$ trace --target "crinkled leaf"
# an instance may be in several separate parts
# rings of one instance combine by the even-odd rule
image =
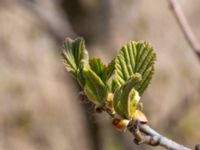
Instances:
[[[115,91],[114,96],[114,110],[120,115],[125,118],[130,119],[134,114],[136,109],[139,102],[139,97],[138,93],[133,87],[138,84],[141,80],[141,78],[140,74],[136,73],[122,86]]]
[[[106,68],[107,81],[110,77],[111,77],[115,69],[115,59],[113,59],[108,65]]]
[[[96,58],[91,58],[93,59],[89,59],[91,60],[89,61],[91,69],[101,78],[101,80],[105,82],[106,80],[107,75],[106,74],[106,68],[105,64],[100,60],[102,59]]]
[[[140,42],[130,41],[121,48],[120,52],[116,58],[115,61],[115,78],[118,85],[118,87],[119,87],[125,84],[126,81],[135,73],[140,73],[142,77],[142,81],[133,87],[140,93],[138,94],[142,95],[144,91],[149,84],[152,78],[152,76],[154,72],[154,63],[156,59],[156,55],[153,49],[148,42]]]
[[[73,76],[73,77],[79,81],[79,83],[81,86],[82,88],[84,85],[84,81],[83,77],[81,73],[82,68],[81,64],[81,60],[83,60],[88,61],[89,57],[86,49],[85,48],[85,43],[83,39],[82,38],[78,38],[74,40],[70,39],[71,38],[66,38],[63,45],[63,50],[61,54],[61,55],[63,59],[64,64],[66,68]]]
[[[118,87],[117,82],[114,80],[109,80],[107,83],[109,91],[109,92],[114,93]]]
[[[106,86],[98,75],[91,69],[87,67],[84,67],[83,69],[83,73],[85,80],[85,82],[84,91],[90,100],[96,104],[96,105],[101,106],[103,105],[107,97],[107,90]]]

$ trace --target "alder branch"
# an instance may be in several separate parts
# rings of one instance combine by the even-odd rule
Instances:
[[[139,145],[142,144],[146,144],[152,146],[159,146],[163,147],[167,149],[174,150],[191,150],[191,149],[180,144],[179,144],[172,140],[168,138],[163,136],[154,130],[149,126],[146,124],[142,124],[136,121],[131,120],[127,126],[127,129],[133,134],[134,138],[134,142]],[[100,112],[104,111],[105,112],[113,119],[116,118],[116,115],[112,113],[111,112],[105,105],[101,110],[103,111],[100,111],[98,107],[98,112]],[[80,92],[79,95],[82,103],[83,102],[89,102],[88,98],[87,97],[84,93],[85,92]],[[199,146],[200,145],[196,145],[196,148]],[[195,149],[195,150],[199,150],[199,149]]]
[[[159,145],[167,149],[176,150],[191,150],[191,149],[184,146],[180,144],[179,144],[172,140],[159,134],[159,133],[154,130],[147,125],[144,125],[140,124],[139,127],[141,132],[145,134],[149,138],[145,138],[147,139],[147,144],[154,146],[155,146]]]
[[[133,134],[134,138],[134,142],[139,145],[142,144],[146,144],[152,146],[161,146],[167,149],[174,150],[191,150],[191,149],[180,144],[179,144],[172,140],[168,138],[163,136],[154,130],[149,126],[146,124],[142,124],[138,122],[133,121],[131,120],[128,125],[127,127],[129,131]],[[108,109],[104,109],[104,111],[108,113],[112,118],[116,118],[115,117],[112,113],[112,116],[109,111],[107,112]],[[197,148],[196,150],[198,150]]]
[[[168,0],[169,3],[171,7],[171,9],[181,29],[186,39],[193,50],[200,60],[200,44],[197,39],[192,30],[183,12],[178,2],[176,1],[178,0]]]

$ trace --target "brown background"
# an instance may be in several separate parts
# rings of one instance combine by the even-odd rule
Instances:
[[[127,133],[120,133],[111,126],[109,118],[104,114],[100,115],[94,114],[92,105],[80,104],[78,97],[78,93],[79,89],[76,83],[65,70],[60,58],[60,53],[62,42],[66,36],[73,38],[78,35],[85,37],[87,48],[91,55],[100,57],[108,63],[116,54],[124,43],[129,40],[145,40],[149,42],[154,46],[158,59],[156,65],[156,71],[152,82],[142,98],[144,105],[144,110],[148,117],[150,125],[165,135],[179,142],[192,147],[199,142],[200,136],[200,121],[199,117],[200,111],[200,63],[185,40],[177,23],[168,6],[167,0],[74,0],[0,0],[0,150],[112,150],[153,149],[163,149],[161,148],[153,148],[146,146],[137,146],[133,144],[131,135]],[[200,21],[199,17],[200,11],[200,0],[179,0],[181,6],[195,34],[200,42]]]

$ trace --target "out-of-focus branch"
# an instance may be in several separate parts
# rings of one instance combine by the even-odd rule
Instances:
[[[43,9],[40,5],[40,1],[38,0],[33,1],[21,0],[17,0],[18,4],[19,4],[26,9],[27,9],[27,12],[29,12],[36,16],[39,20],[41,24],[58,42],[59,44],[66,36],[75,36],[76,34],[74,33],[72,28],[66,18],[64,20],[64,16],[60,17],[61,15],[62,14],[57,15],[59,14],[50,13],[52,14],[50,15],[44,10]]]
[[[178,0],[168,0],[169,3],[171,7],[171,9],[174,15],[175,16],[178,23],[186,39],[191,47],[198,57],[200,60],[200,43],[198,41],[191,28],[179,4],[177,1]]]

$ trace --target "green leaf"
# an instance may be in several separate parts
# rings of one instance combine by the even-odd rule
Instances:
[[[78,80],[78,81],[82,88],[84,85],[84,80],[82,74],[81,75],[82,70],[81,61],[84,60],[87,62],[89,58],[87,50],[85,48],[85,43],[83,39],[82,38],[78,38],[74,40],[70,39],[71,38],[66,38],[63,45],[63,50],[61,54],[62,58],[62,59],[67,70],[71,73],[74,78]]]
[[[140,93],[138,94],[142,95],[145,89],[146,89],[150,82],[152,78],[152,76],[154,72],[154,64],[156,59],[156,55],[153,49],[149,43],[141,41],[140,42],[130,41],[121,48],[120,52],[116,58],[115,61],[115,79],[119,87],[125,84],[128,79],[132,77],[133,74],[137,73],[141,74],[142,78],[142,81],[133,87]]]
[[[89,63],[92,70],[100,77],[103,82],[106,82],[107,75],[106,74],[106,67],[104,63],[103,65],[103,61],[102,63],[101,59],[97,58],[94,58],[90,59]]]
[[[113,59],[108,65],[106,68],[106,72],[107,80],[111,77],[115,69],[115,59]]]
[[[114,93],[114,92],[118,86],[116,81],[113,79],[111,79],[112,76],[114,72],[115,68],[115,59],[114,59],[107,65],[106,70],[106,78],[108,90],[109,92]]]
[[[66,68],[73,76],[78,81],[80,85],[83,89],[88,98],[97,105],[99,106],[103,105],[107,97],[107,88],[103,81],[101,81],[106,79],[106,69],[105,65],[101,62],[101,60],[96,58],[92,59],[89,62],[89,57],[86,49],[85,48],[85,43],[83,39],[82,38],[78,38],[74,40],[71,39],[67,37],[63,45],[63,50],[62,54],[61,54]]]
[[[107,96],[107,91],[108,93],[106,86],[101,79],[93,70],[88,67],[83,67],[83,73],[85,81],[84,92],[85,92],[89,99],[90,100],[95,103],[95,104],[99,106],[103,106],[106,100]]]
[[[141,75],[137,73],[136,73],[122,86],[115,91],[114,96],[114,109],[118,114],[127,119],[129,119],[133,117],[138,105],[139,101],[139,95],[138,93],[133,87],[141,81]]]
[[[118,87],[117,82],[114,80],[109,80],[107,83],[109,92],[114,93]]]

